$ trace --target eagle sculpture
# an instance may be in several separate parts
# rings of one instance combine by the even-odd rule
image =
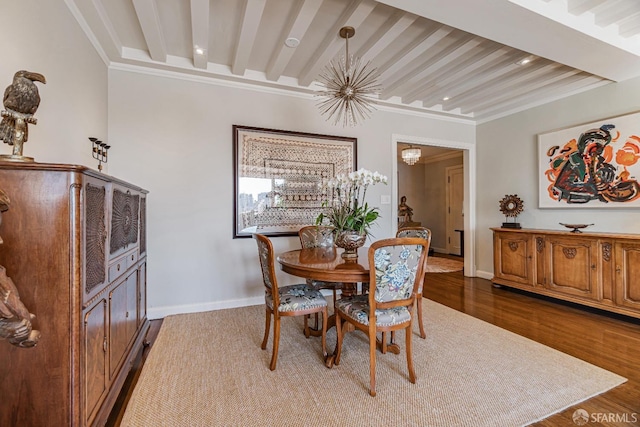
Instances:
[[[0,338],[6,339],[13,345],[20,347],[32,347],[36,345],[40,337],[40,332],[33,329],[31,322],[35,316],[29,312],[21,300],[17,289],[11,278],[7,276],[5,268],[0,265]],[[8,211],[9,205],[9,199],[5,192],[0,189],[0,224],[2,220],[2,212]]]
[[[12,84],[7,87],[4,93],[3,104],[6,110],[2,112],[3,119],[0,123],[0,138],[6,143],[10,145],[19,144],[21,152],[21,145],[28,140],[28,132],[27,123],[35,124],[37,120],[32,117],[40,105],[40,98],[38,88],[35,84],[35,81],[46,84],[45,77],[41,74],[22,70],[15,73]]]

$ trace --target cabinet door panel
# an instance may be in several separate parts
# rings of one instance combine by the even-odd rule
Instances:
[[[85,374],[86,382],[85,404],[86,412],[83,418],[88,421],[94,416],[107,391],[107,327],[107,301],[103,298],[97,304],[87,311],[84,317]]]
[[[617,243],[615,247],[616,273],[616,301],[618,305],[626,307],[640,310],[640,243]]]
[[[597,257],[597,243],[592,239],[582,239],[563,237],[549,237],[547,241],[547,247],[549,251],[549,267],[548,288],[556,292],[593,299],[598,298],[596,269]]]
[[[135,271],[125,279],[110,292],[110,321],[109,325],[110,331],[110,375],[113,377],[118,371],[123,357],[130,342],[136,331],[136,299],[137,291],[136,287],[137,279],[137,271]]]
[[[522,284],[533,285],[532,250],[532,241],[530,236],[514,233],[506,233],[496,233],[494,236],[494,251],[498,252],[494,255],[495,265],[495,275],[500,278],[510,280]]]
[[[146,272],[146,261],[141,263],[139,270],[139,274],[138,289],[139,293],[138,302],[138,323],[141,324],[143,323],[147,316],[146,307],[147,296],[146,287],[146,281],[147,277]]]

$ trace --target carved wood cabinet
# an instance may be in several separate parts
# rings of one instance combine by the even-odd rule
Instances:
[[[626,234],[557,231],[549,230],[492,228],[493,232],[494,267],[493,283],[513,287],[638,318],[640,318],[640,235]]]
[[[81,166],[56,164],[0,162],[0,186],[10,198],[10,207],[3,215],[0,234],[4,242],[0,247],[0,261],[15,284],[27,309],[36,316],[31,323],[42,333],[38,344],[32,348],[19,348],[0,340],[0,426],[79,426],[104,425],[149,328],[146,305],[146,190]]]

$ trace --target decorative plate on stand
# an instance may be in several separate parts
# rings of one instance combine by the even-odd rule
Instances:
[[[521,227],[519,223],[515,222],[515,218],[524,211],[523,202],[516,194],[513,195],[506,195],[500,202],[500,211],[504,214],[506,218],[514,218],[514,222],[504,222],[502,225],[503,228],[509,228],[520,229]]]
[[[581,229],[582,229],[595,224],[571,224],[559,223],[559,224],[564,226],[567,228],[572,229],[571,232],[576,233],[581,233]]]

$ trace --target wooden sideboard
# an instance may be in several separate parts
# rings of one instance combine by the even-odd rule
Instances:
[[[549,230],[493,228],[494,272],[493,283],[504,285],[625,315],[640,318],[640,235],[585,232],[579,233]]]
[[[36,316],[31,323],[42,334],[35,348],[20,348],[0,339],[0,426],[79,426],[104,425],[137,354],[141,349],[149,326],[146,305],[146,190],[82,166],[38,163],[17,163],[0,161],[0,187],[10,198],[9,210],[3,213],[0,235],[4,242],[0,247],[0,261],[15,284],[26,308]]]

